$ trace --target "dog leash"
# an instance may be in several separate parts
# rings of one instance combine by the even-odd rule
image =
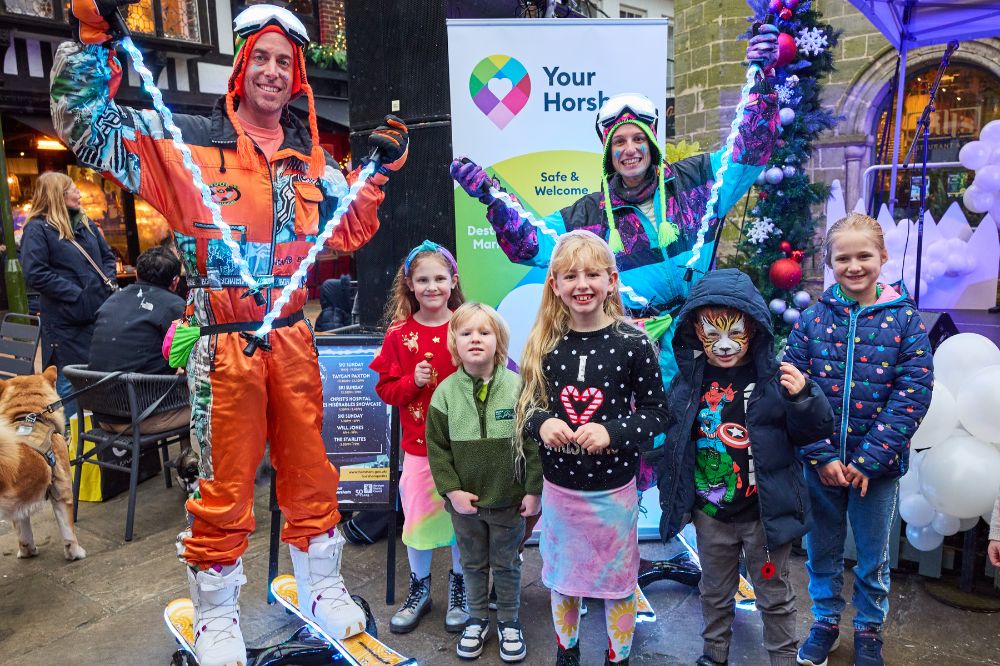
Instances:
[[[66,402],[70,401],[76,397],[89,391],[104,383],[124,374],[124,371],[116,371],[107,375],[92,385],[73,392],[67,396],[63,397],[56,401],[45,406],[41,411],[24,414],[23,423],[14,431],[19,435],[28,435],[33,431],[35,424],[40,416],[54,412],[63,406]]]

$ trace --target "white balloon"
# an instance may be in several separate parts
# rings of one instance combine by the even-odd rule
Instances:
[[[931,447],[945,440],[957,426],[959,422],[955,398],[951,391],[941,383],[937,381],[933,389],[930,406],[927,413],[911,439],[911,447],[921,449]],[[914,454],[911,454],[911,467]]]
[[[955,392],[961,389],[966,379],[982,368],[1000,364],[1000,348],[985,336],[973,333],[961,333],[945,339],[934,353],[935,385],[939,382]]]
[[[909,525],[916,527],[922,527],[931,523],[935,516],[935,510],[922,494],[916,493],[907,495],[900,500],[899,507],[899,512],[902,519]]]
[[[962,274],[965,275],[969,274],[975,271],[978,265],[975,255],[969,254],[964,256],[965,264]]]
[[[995,224],[1000,228],[1000,201],[996,201],[997,197],[995,197],[995,201],[994,206],[990,209],[989,214]]]
[[[930,450],[921,465],[920,474],[921,493],[936,510],[962,519],[979,515],[993,506],[1000,488],[1000,452],[990,445],[968,436],[955,436],[943,446],[937,446]]]
[[[925,271],[926,276],[932,280],[939,278],[947,272],[947,264],[943,261],[939,260],[936,260],[928,262],[926,272]]]
[[[906,529],[906,535],[907,539],[912,546],[918,550],[923,551],[932,551],[942,545],[944,536],[933,529],[930,525],[919,527],[908,525]]]
[[[929,244],[924,252],[925,258],[929,260],[942,260],[947,256],[948,252],[947,239],[940,239]]]
[[[994,204],[995,199],[992,192],[980,188],[973,184],[966,189],[963,195],[963,201],[965,205],[971,212],[978,213],[986,213]]]
[[[980,140],[985,142],[994,143],[1000,143],[1000,120],[993,120],[985,125],[980,132]]]
[[[901,503],[908,495],[919,494],[920,490],[919,471],[917,467],[911,465],[907,473],[900,478],[899,485],[899,493]]]
[[[965,270],[967,265],[963,254],[953,253],[948,255],[945,263],[947,268],[945,273],[949,276],[953,277],[961,275]]]
[[[950,515],[939,512],[936,512],[934,517],[931,523],[931,527],[938,533],[944,536],[949,536],[955,534],[960,530],[961,524],[960,519]]]
[[[959,153],[959,160],[963,167],[972,171],[976,171],[989,164],[990,156],[992,151],[987,143],[980,141],[970,141],[963,146]]]
[[[1000,187],[1000,166],[989,164],[976,171],[974,184],[978,189],[989,192],[996,192]]]
[[[956,399],[959,420],[964,428],[975,438],[988,442],[1000,442],[1000,365],[995,365],[981,370],[967,378]]]
[[[960,519],[960,526],[959,531],[964,532],[975,527],[978,523],[981,517],[977,516],[972,518]]]

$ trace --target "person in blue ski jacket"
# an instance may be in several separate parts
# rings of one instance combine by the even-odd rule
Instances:
[[[854,589],[855,664],[877,666],[883,664],[881,633],[888,611],[889,575],[889,546],[893,517],[897,509],[899,479],[908,469],[910,440],[930,405],[933,382],[933,362],[926,328],[904,285],[878,283],[881,267],[888,259],[880,224],[866,214],[854,213],[835,223],[828,232],[824,253],[836,281],[813,306],[804,311],[790,334],[784,358],[820,386],[834,411],[834,436],[800,447],[815,525],[805,539],[814,624],[798,655],[798,664],[821,666],[838,643],[840,617],[847,604],[842,596],[845,537],[849,520],[857,550]]]

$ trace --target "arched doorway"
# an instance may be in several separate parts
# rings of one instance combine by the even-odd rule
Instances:
[[[1000,77],[985,69],[971,63],[952,63],[944,73],[929,122],[928,163],[957,162],[959,151],[964,144],[977,138],[983,125],[1000,117]],[[938,69],[933,64],[915,70],[907,76],[903,110],[900,155],[901,164],[917,136],[917,124],[929,100],[929,90]],[[928,211],[937,220],[953,202],[959,202],[966,187],[972,182],[973,174],[961,167],[928,169]],[[914,217],[919,209],[920,170],[900,171],[897,180],[896,218]],[[874,130],[876,138],[882,137],[888,121],[888,142],[883,163],[889,163],[892,157],[895,113],[890,113],[892,99],[887,94],[876,114]],[[881,176],[881,196],[875,200],[880,204],[887,199],[889,174]],[[910,164],[920,165],[922,159],[922,143],[918,143]],[[872,147],[872,163],[879,163],[879,145]],[[970,221],[978,221],[982,216],[965,211]]]

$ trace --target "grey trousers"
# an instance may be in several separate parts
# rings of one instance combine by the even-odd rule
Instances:
[[[520,600],[521,566],[519,551],[525,528],[525,519],[519,515],[519,506],[496,509],[479,508],[476,514],[470,515],[458,514],[446,499],[446,506],[451,515],[463,568],[470,618],[488,618],[489,574],[491,570],[497,594],[497,618],[501,623],[518,619]]]
[[[700,589],[704,621],[703,638],[704,654],[719,662],[727,662],[735,613],[734,597],[739,585],[739,558],[741,551],[745,554],[746,567],[756,595],[756,606],[763,620],[763,645],[768,652],[772,666],[795,665],[797,652],[795,596],[789,578],[789,557],[792,544],[787,544],[770,553],[770,559],[775,568],[775,575],[769,579],[763,579],[761,568],[767,560],[765,531],[761,521],[725,523],[696,510],[693,515],[702,570]]]

